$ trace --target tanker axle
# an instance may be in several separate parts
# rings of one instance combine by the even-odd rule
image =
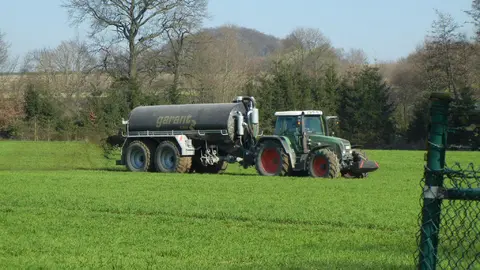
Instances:
[[[200,160],[201,160],[203,166],[213,165],[217,164],[220,160],[220,159],[217,155],[217,151],[215,150],[206,149],[205,154],[201,154]]]

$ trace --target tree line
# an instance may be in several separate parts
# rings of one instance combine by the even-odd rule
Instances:
[[[22,64],[10,57],[7,35],[0,33],[0,131],[1,137],[31,140],[89,140],[99,142],[119,131],[122,118],[127,118],[130,110],[140,105],[219,102],[230,102],[236,95],[252,95],[258,100],[261,124],[265,134],[273,133],[274,111],[285,110],[318,109],[330,115],[339,115],[339,125],[334,127],[335,135],[370,148],[424,148],[428,127],[429,94],[438,91],[450,92],[454,98],[450,122],[452,127],[465,128],[448,135],[452,144],[479,144],[478,128],[472,124],[480,124],[479,114],[480,52],[480,1],[473,0],[471,10],[467,12],[478,30],[472,38],[460,32],[460,25],[447,13],[437,12],[437,17],[421,45],[407,56],[393,62],[368,63],[365,53],[360,49],[344,50],[334,47],[331,42],[319,29],[297,28],[284,38],[271,37],[255,30],[229,25],[208,29],[201,27],[207,13],[207,0],[172,0],[112,1],[107,5],[102,0],[68,0],[63,3],[74,23],[90,22],[91,31],[87,40],[74,39],[63,42],[55,48],[42,48],[28,53]]]

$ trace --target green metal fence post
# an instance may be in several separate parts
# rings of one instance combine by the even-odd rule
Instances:
[[[430,98],[431,102],[430,115],[431,119],[427,147],[427,165],[425,169],[425,182],[423,202],[420,250],[418,267],[421,269],[435,269],[437,260],[438,234],[440,222],[440,215],[441,197],[438,196],[443,184],[443,177],[442,170],[444,169],[447,135],[449,103],[451,100],[450,95],[443,93],[433,93]]]

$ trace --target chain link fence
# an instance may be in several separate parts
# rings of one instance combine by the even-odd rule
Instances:
[[[432,94],[431,117],[430,130],[427,147],[426,164],[421,184],[423,191],[421,198],[422,210],[419,217],[419,230],[417,236],[418,249],[416,255],[417,269],[480,269],[480,168],[476,168],[474,163],[463,164],[455,163],[450,167],[445,163],[446,143],[448,128],[448,113],[450,98],[446,94]]]

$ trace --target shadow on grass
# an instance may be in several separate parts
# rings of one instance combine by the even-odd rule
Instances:
[[[0,168],[0,172],[46,172],[65,171],[106,172],[117,172],[137,174],[140,172],[132,172],[127,169],[123,166],[113,167],[101,167],[97,168],[87,167],[77,167],[71,166],[73,167],[41,168],[43,167],[33,168]],[[169,175],[188,176],[192,177],[211,176],[215,176],[221,178],[228,178],[230,179],[234,177],[264,177],[271,178],[271,177],[249,172],[241,173],[243,172],[225,172],[221,174],[209,173],[198,173],[194,172],[190,173],[188,172],[186,173],[169,173]],[[297,180],[311,178],[310,176],[297,174],[296,175],[282,176],[281,177],[284,181],[289,180]],[[141,173],[154,174],[160,175],[164,173],[154,171],[152,172],[143,172]],[[328,179],[326,178],[316,178],[319,179]],[[342,177],[340,178],[346,179],[350,179]]]
[[[255,176],[260,176],[257,174],[249,173],[233,172],[225,172],[222,174],[221,175],[239,176],[250,176],[248,177]],[[215,174],[209,174],[212,175],[217,175]]]
[[[126,172],[128,171],[124,168],[118,168],[107,167],[103,168],[75,168],[71,170],[88,171],[101,171],[118,172]]]
[[[245,177],[250,176],[248,177],[254,176],[258,176],[255,174],[245,174],[233,172],[226,172],[221,174],[209,173],[198,173],[195,172],[191,173],[171,173],[171,175],[186,175],[193,176],[197,175],[199,176],[203,175],[220,176],[236,176]],[[128,170],[125,168],[92,168],[90,169],[86,168],[84,169],[75,169],[75,170],[96,171],[106,171],[134,173],[138,173],[136,172],[132,172]],[[157,172],[153,171],[155,172],[145,172],[143,173],[152,174],[162,174],[161,172]]]
[[[127,171],[123,168],[111,168],[107,167],[103,168],[99,168],[77,167],[64,167],[50,168],[46,167],[48,168],[0,168],[0,171],[7,172],[26,172],[30,171],[35,172],[45,171],[43,172],[54,171],[109,171],[113,172],[116,171],[118,172],[123,171]]]
[[[27,172],[29,171],[36,172],[45,171],[43,172],[54,171],[82,171],[115,172],[138,173],[136,172],[132,172],[128,170],[124,167],[119,166],[118,168],[112,167],[102,167],[98,168],[84,167],[76,167],[72,166],[73,167],[40,167],[34,168],[36,167],[25,168],[19,167],[21,168],[1,168],[0,166],[0,171],[7,172]],[[183,173],[177,175],[193,175],[191,176],[197,175],[199,176],[204,175],[231,176],[242,177],[253,176],[257,176],[257,174],[249,174],[237,172],[226,172],[222,174],[206,173],[198,173],[192,172],[194,173]],[[162,174],[159,172],[144,172],[151,174]]]
[[[196,175],[201,176],[201,175],[222,176],[238,176],[245,177],[260,176],[257,174],[253,173],[231,172],[225,172],[221,174],[209,173],[200,173],[194,172],[190,173],[186,172],[188,173],[171,173],[172,175],[176,174],[181,175],[192,175],[192,176]],[[113,167],[97,168],[75,168],[71,170],[92,171],[112,171],[134,173],[138,173],[136,172],[132,172],[125,168],[125,166],[120,166],[117,168]],[[144,172],[142,173],[155,174],[163,174],[160,172],[152,171],[154,172]]]

